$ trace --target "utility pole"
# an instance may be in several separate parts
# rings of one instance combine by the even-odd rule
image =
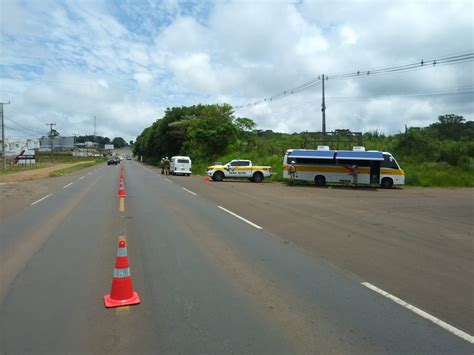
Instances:
[[[96,141],[96,116],[94,116],[94,144]]]
[[[325,101],[325,76],[326,75],[322,74],[322,102],[321,106],[322,116],[322,136],[323,144],[327,143],[326,142],[326,125],[325,112],[326,108]]]
[[[52,127],[56,125],[55,123],[46,123],[47,126],[50,126],[50,135],[49,133],[50,138],[51,156],[51,162],[54,163],[53,143],[53,138],[54,138],[52,134]]]
[[[3,167],[6,171],[7,166],[6,162],[5,145],[5,135],[4,130],[5,132],[4,119],[4,105],[6,105],[10,104],[10,101],[6,102],[0,102],[1,111],[0,111],[2,126],[2,151],[3,163]]]

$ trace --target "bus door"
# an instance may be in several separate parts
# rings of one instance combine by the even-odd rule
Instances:
[[[370,183],[373,184],[379,184],[380,182],[380,168],[381,162],[379,161],[371,161],[370,170]]]

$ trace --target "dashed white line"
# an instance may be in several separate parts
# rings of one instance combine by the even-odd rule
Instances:
[[[193,195],[198,195],[192,191],[189,190],[183,187],[182,186],[182,190],[183,190]]]
[[[64,186],[63,185],[63,189],[65,189],[72,185],[74,183],[72,182],[68,184]]]
[[[258,229],[263,229],[262,227],[248,220],[225,208],[221,206],[216,206],[220,209],[228,213],[241,220]]]
[[[49,194],[32,203],[31,202],[31,206],[32,206],[44,200],[52,195],[52,194],[53,193]]]
[[[173,181],[172,181],[167,178],[165,178],[165,180],[171,183],[173,183]]]
[[[400,305],[408,309],[418,315],[434,323],[440,327],[465,340],[471,343],[474,343],[474,337],[471,335],[443,321],[420,309],[385,291],[367,282],[362,282],[362,285],[378,293]]]
[[[84,177],[85,179],[85,176],[81,176],[80,178],[79,176],[79,180],[83,179]]]

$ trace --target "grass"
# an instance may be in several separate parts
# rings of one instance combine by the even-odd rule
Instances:
[[[90,161],[82,163],[81,163],[65,168],[54,171],[49,174],[49,177],[57,177],[72,173],[76,171],[91,167],[99,164],[105,162],[103,161],[105,160],[102,159],[98,160]]]
[[[469,168],[462,168],[450,165],[446,163],[425,162],[416,164],[412,163],[401,163],[402,167],[405,171],[406,186],[438,187],[474,187],[474,170]]]
[[[470,166],[465,168],[450,165],[446,163],[427,162],[417,163],[399,162],[405,172],[406,186],[438,187],[474,187],[474,161],[471,161]],[[272,167],[273,174],[269,181],[284,181],[282,168],[283,164],[283,156],[277,155],[262,155],[261,152],[255,151],[243,153],[229,153],[214,160],[204,161],[193,161],[192,168],[193,174],[204,175],[208,166],[212,165],[216,162],[225,163],[233,159],[249,159],[256,165],[268,165]],[[147,160],[146,162],[152,165],[158,165],[159,161],[151,161]]]
[[[30,165],[20,165],[20,164],[13,166],[8,166],[7,169],[0,168],[0,175],[4,175],[16,173],[20,172],[25,171],[43,168],[50,167],[54,165],[50,163],[36,163],[38,164]]]

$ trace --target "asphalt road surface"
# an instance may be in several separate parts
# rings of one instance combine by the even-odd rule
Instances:
[[[295,201],[285,206],[270,200],[272,185],[236,183],[206,184],[199,178],[163,177],[152,169],[131,161],[125,161],[125,211],[120,213],[117,195],[120,168],[114,166],[95,168],[46,183],[37,181],[41,193],[12,205],[14,212],[7,212],[6,199],[2,202],[1,225],[0,353],[266,353],[270,354],[309,353],[460,353],[472,354],[473,350],[471,320],[459,316],[461,310],[472,315],[472,304],[465,300],[472,294],[472,279],[464,279],[465,288],[446,290],[453,298],[444,306],[455,310],[451,312],[435,313],[438,303],[429,301],[420,290],[423,286],[414,287],[415,303],[409,296],[409,288],[398,287],[405,282],[413,283],[418,271],[427,271],[422,267],[410,271],[414,274],[395,279],[392,273],[406,269],[387,268],[381,264],[372,274],[368,272],[379,259],[370,257],[377,243],[369,244],[372,249],[362,251],[346,241],[368,233],[355,231],[352,236],[330,243],[327,238],[340,238],[337,226],[343,226],[341,234],[354,227],[339,214],[324,208],[330,198],[326,189],[321,207],[307,217],[294,208]],[[111,309],[104,308],[103,297],[110,289],[118,238],[126,238],[133,283],[142,301],[140,305]],[[459,278],[472,276],[472,239],[465,242],[464,225],[454,237],[467,245],[467,250],[459,250],[460,262],[450,261],[451,248],[445,245],[447,267],[444,278],[454,278],[453,285],[459,282],[451,268],[458,268]],[[377,240],[377,231],[388,230],[392,251],[399,246],[389,230],[395,226],[374,219],[372,239]],[[354,211],[364,232],[368,221],[363,218],[366,199],[361,191],[350,191],[364,208]],[[307,198],[308,190],[299,189],[281,193],[280,198],[290,201],[300,195]],[[346,248],[342,262],[328,252],[337,243],[339,250]],[[432,249],[429,241],[417,236],[415,247]],[[318,242],[310,243],[302,237],[324,235],[317,253]],[[439,278],[432,276],[424,286],[434,290]],[[415,261],[410,255],[400,255],[402,262],[412,266]],[[342,211],[351,203],[341,200]],[[418,251],[421,259],[428,258],[423,251]],[[351,247],[357,257],[349,258]],[[386,274],[388,282],[378,283]],[[369,266],[361,267],[364,257]],[[379,249],[383,258],[390,255]]]

